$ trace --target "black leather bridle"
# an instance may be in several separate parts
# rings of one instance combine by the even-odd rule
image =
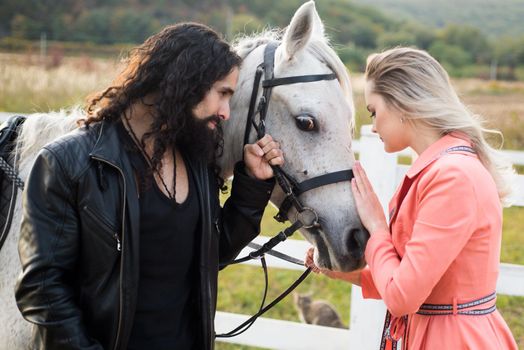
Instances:
[[[320,228],[319,217],[315,210],[302,204],[298,196],[308,191],[319,187],[344,181],[350,181],[354,176],[351,169],[328,173],[299,182],[279,166],[272,166],[275,178],[285,195],[283,202],[279,205],[279,211],[274,218],[281,223],[288,220],[288,212],[292,206],[296,209],[295,221],[288,227],[270,239],[262,246],[252,243],[248,245],[255,249],[246,256],[235,260],[223,266],[240,263],[253,259],[260,259],[264,270],[265,278],[265,289],[261,305],[258,312],[235,329],[227,333],[215,335],[219,338],[227,338],[236,336],[247,330],[256,320],[260,316],[270,309],[296,288],[311,272],[309,268],[286,290],[269,304],[264,307],[268,286],[267,266],[264,257],[266,253],[299,265],[304,266],[303,262],[285,254],[272,250],[277,244],[284,241],[296,231],[301,228]],[[264,62],[257,67],[248,112],[244,136],[244,146],[248,143],[252,127],[257,133],[257,139],[264,137],[266,129],[266,119],[273,86],[278,86],[338,79],[334,73],[326,74],[293,76],[277,78],[274,77],[274,65],[275,53],[280,43],[270,41],[266,46],[264,52]],[[262,82],[263,92],[257,103],[257,98],[262,75],[264,75]],[[257,113],[259,117],[259,122],[254,121]]]
[[[258,139],[261,139],[265,134],[267,113],[271,96],[272,88],[278,86],[329,80],[333,80],[337,78],[334,73],[326,74],[293,76],[278,78],[274,78],[274,63],[275,53],[279,43],[275,42],[269,42],[266,47],[264,53],[264,62],[257,67],[246,124],[244,136],[244,145],[248,143],[252,127],[256,130]],[[350,181],[353,177],[353,173],[351,169],[344,170],[325,174],[299,182],[286,172],[279,166],[274,166],[273,169],[277,182],[285,194],[285,198],[279,207],[279,211],[275,217],[278,222],[285,222],[288,218],[287,214],[291,206],[295,207],[297,214],[294,222],[301,221],[304,228],[318,227],[318,215],[313,209],[303,206],[298,198],[302,194],[310,190],[327,185],[344,181]],[[255,106],[262,75],[264,73],[264,79],[262,82],[263,91],[255,110]],[[258,125],[255,121],[255,114],[259,114],[259,120]],[[303,215],[308,212],[311,215]]]

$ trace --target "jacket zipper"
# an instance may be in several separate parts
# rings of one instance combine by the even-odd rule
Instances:
[[[209,217],[208,225],[210,225],[205,229],[211,234],[213,233],[209,230],[213,224],[211,215],[210,200],[210,192],[208,188],[203,197]],[[208,323],[207,327],[208,335],[208,340],[206,347],[206,349],[210,343],[212,348],[212,345],[214,341],[214,332],[210,332],[212,325]],[[206,284],[207,297],[209,301],[211,301],[212,295],[210,279],[208,274]],[[212,303],[208,301],[207,310],[207,316],[205,314],[206,322],[212,321]],[[203,172],[202,180],[203,178],[202,184],[208,184],[207,180],[208,178],[207,168],[203,166]],[[218,231],[218,220],[214,222]],[[207,275],[209,271],[206,266]]]
[[[119,251],[122,251],[121,256],[120,265],[119,288],[119,311],[117,331],[114,348],[112,349],[117,350],[119,346],[120,338],[122,329],[123,311],[123,284],[122,286],[123,276],[124,257],[125,255],[120,240],[117,240],[117,249],[120,247]],[[103,159],[99,158],[93,155],[92,158],[98,161],[102,162],[111,166],[118,170],[122,178],[123,182],[123,186],[122,207],[123,207],[122,214],[122,243],[124,239],[125,225],[126,202],[125,198],[127,186],[126,185],[125,176],[122,169],[115,165]]]
[[[217,217],[214,221],[214,223],[217,233],[220,235],[221,232],[219,226],[219,218]]]
[[[106,221],[101,218],[86,205],[86,206],[83,207],[83,210],[93,219],[104,226],[112,233],[112,237],[115,239],[116,243],[116,247],[117,251],[121,252],[121,243],[120,238],[118,234]]]

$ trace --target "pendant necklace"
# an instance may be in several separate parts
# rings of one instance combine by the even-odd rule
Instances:
[[[132,139],[136,146],[147,161],[148,165],[152,172],[157,174],[164,188],[168,195],[169,199],[176,201],[175,194],[170,191],[159,170],[153,169],[152,162],[151,158],[149,157],[137,136],[131,126],[128,119],[124,116],[125,123]],[[173,163],[174,173],[173,175],[176,179],[176,156],[173,150]],[[174,191],[176,194],[176,190],[174,187]],[[173,187],[177,186],[175,183]]]

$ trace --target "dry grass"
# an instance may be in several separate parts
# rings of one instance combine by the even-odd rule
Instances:
[[[0,110],[23,113],[32,112],[43,112],[77,104],[83,104],[85,97],[90,93],[101,89],[108,85],[113,78],[118,65],[117,61],[95,59],[87,57],[63,58],[56,62],[49,61],[41,62],[37,56],[13,54],[0,54]]]

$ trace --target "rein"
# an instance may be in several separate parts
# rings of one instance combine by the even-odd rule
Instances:
[[[261,246],[254,243],[247,245],[257,250],[252,251],[248,255],[221,266],[222,267],[243,262],[254,259],[260,259],[264,271],[265,287],[261,304],[258,312],[230,332],[222,334],[216,334],[216,338],[228,338],[236,336],[244,332],[252,326],[256,319],[274,306],[294,290],[310,273],[311,269],[307,268],[297,280],[269,304],[264,307],[268,289],[268,275],[265,254],[271,255],[295,264],[304,266],[304,262],[280,252],[273,250],[276,245],[284,241],[296,231],[301,228],[320,228],[319,217],[315,210],[302,204],[299,199],[300,195],[310,190],[327,185],[345,181],[350,181],[354,176],[351,169],[328,173],[299,182],[279,166],[271,166],[276,180],[286,196],[279,207],[279,211],[274,218],[279,222],[284,222],[288,220],[287,214],[293,206],[296,210],[295,220],[291,225],[277,234]],[[264,62],[257,67],[249,106],[244,135],[244,146],[248,143],[252,127],[257,132],[257,139],[261,139],[266,134],[266,118],[273,87],[301,83],[306,83],[337,79],[336,74],[332,73],[328,74],[306,75],[274,78],[274,65],[275,53],[280,43],[270,42],[265,46],[264,57]],[[263,90],[257,104],[257,98],[260,84]],[[255,121],[255,114],[259,115],[258,125]]]

